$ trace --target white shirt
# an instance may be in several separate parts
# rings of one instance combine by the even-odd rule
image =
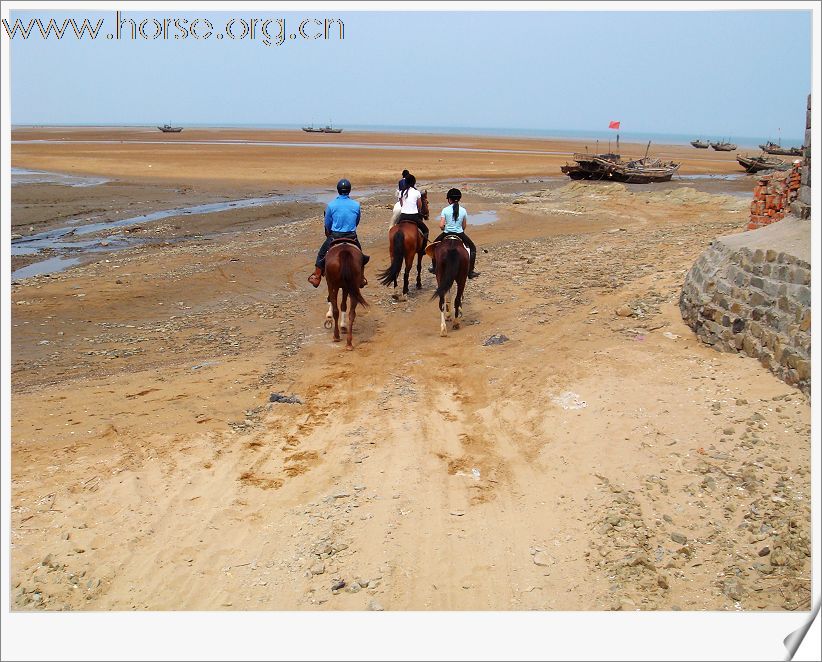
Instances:
[[[411,188],[402,193],[404,194],[401,198],[401,213],[410,214],[415,214],[419,213],[417,206],[417,200],[421,199],[421,193],[415,188]]]

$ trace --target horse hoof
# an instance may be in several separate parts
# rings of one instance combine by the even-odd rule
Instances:
[[[347,350],[345,351],[352,351],[354,349],[353,346],[354,345],[346,345],[345,349]]]
[[[391,298],[395,300],[399,300],[399,295],[395,293],[391,295]]]
[[[460,323],[455,321],[452,328],[456,330],[456,329],[460,329]]]
[[[334,339],[333,337],[333,342],[337,343],[341,341],[341,338],[337,337],[335,337]]]
[[[348,330],[346,326],[341,326],[340,329],[342,333],[346,333],[347,331]]]
[[[408,300],[408,299],[407,295],[403,294],[399,300],[403,302],[407,302]]]
[[[325,320],[324,325],[323,325],[325,329],[331,329],[333,325],[333,322],[330,320]]]

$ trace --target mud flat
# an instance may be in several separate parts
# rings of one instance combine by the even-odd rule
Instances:
[[[354,331],[355,351],[346,354],[322,327],[326,295],[305,282],[321,237],[318,203],[249,208],[161,223],[179,240],[130,247],[52,275],[23,279],[12,286],[12,605],[15,610],[292,610],[431,609],[458,610],[791,610],[808,608],[810,584],[810,405],[807,396],[778,380],[754,359],[718,353],[700,343],[682,320],[677,303],[684,275],[711,239],[744,229],[748,199],[689,186],[636,187],[555,181],[517,185],[468,179],[458,182],[466,209],[492,213],[491,221],[473,229],[482,277],[469,282],[462,329],[440,339],[431,275],[423,270],[423,288],[404,303],[392,302],[389,290],[370,285]],[[364,201],[361,238],[372,258],[367,276],[388,264],[385,230],[391,201],[388,193]],[[196,202],[242,190],[249,198],[264,191],[258,182],[243,189],[230,177],[200,182]],[[426,175],[434,211],[450,183]],[[152,186],[112,171],[105,186]],[[143,214],[177,200],[158,192]],[[190,171],[184,170],[168,186],[191,186]],[[370,177],[395,180],[393,167]],[[55,172],[61,155],[42,157]],[[491,336],[506,336],[504,343],[484,345]],[[62,205],[67,216],[85,202]],[[96,174],[80,154],[84,174]],[[207,236],[199,222],[215,224]]]
[[[504,179],[559,175],[559,169],[576,151],[596,151],[597,141],[351,132],[315,135],[296,130],[188,129],[175,137],[147,128],[115,129],[18,129],[12,131],[12,165],[19,168],[154,182],[171,181],[191,186],[217,186],[229,182],[234,190],[270,184],[332,188],[343,172],[356,185],[382,185],[397,180],[403,167],[430,180],[458,178]],[[681,161],[680,174],[733,174],[741,171],[732,153],[707,152],[680,145],[653,145],[652,154],[658,158]],[[647,146],[627,143],[620,146],[623,156],[642,157]],[[599,150],[606,150],[606,143],[600,142]]]

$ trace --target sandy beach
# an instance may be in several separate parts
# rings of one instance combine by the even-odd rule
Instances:
[[[753,187],[730,153],[652,144],[652,156],[681,161],[680,176],[665,184],[635,185],[571,182],[558,170],[584,141],[431,135],[193,129],[172,135],[149,129],[14,129],[12,167],[107,180],[99,184],[19,183],[12,187],[12,232],[19,238],[71,228],[95,247],[75,250],[76,266],[49,274],[12,278],[12,427],[11,602],[15,610],[807,610],[810,598],[810,400],[749,358],[717,352],[699,342],[681,318],[677,302],[686,271],[715,236],[744,231]],[[420,289],[400,303],[374,277],[388,262],[387,229],[394,186],[403,167],[414,172],[438,213],[448,187],[460,186],[469,215],[489,222],[468,229],[479,248],[478,278],[468,283],[462,328],[442,339],[427,259]],[[372,258],[350,353],[323,328],[326,291],[305,282],[322,239],[322,208],[342,175],[351,179],[363,208],[359,237]],[[12,255],[13,272],[45,257],[70,255],[59,245],[39,253]],[[128,218],[184,208],[159,220],[111,225]],[[621,145],[623,155],[643,156],[645,145]],[[222,212],[198,213],[202,205],[224,204]],[[260,201],[246,208],[230,204],[251,197]],[[92,221],[107,227],[81,235]],[[274,393],[296,402],[270,402]]]

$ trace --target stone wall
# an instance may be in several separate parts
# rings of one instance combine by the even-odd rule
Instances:
[[[756,359],[782,379],[809,394],[810,390],[811,309],[810,224],[807,220],[790,217],[757,230],[719,238],[703,253],[686,276],[680,299],[680,307],[683,318],[696,332],[699,339],[721,351],[742,352]]]
[[[806,219],[810,218],[811,206],[811,97],[809,94],[807,102],[805,139],[803,149],[803,163],[800,169],[801,179],[801,185],[799,190],[798,197],[791,205],[791,214],[799,218]]]

